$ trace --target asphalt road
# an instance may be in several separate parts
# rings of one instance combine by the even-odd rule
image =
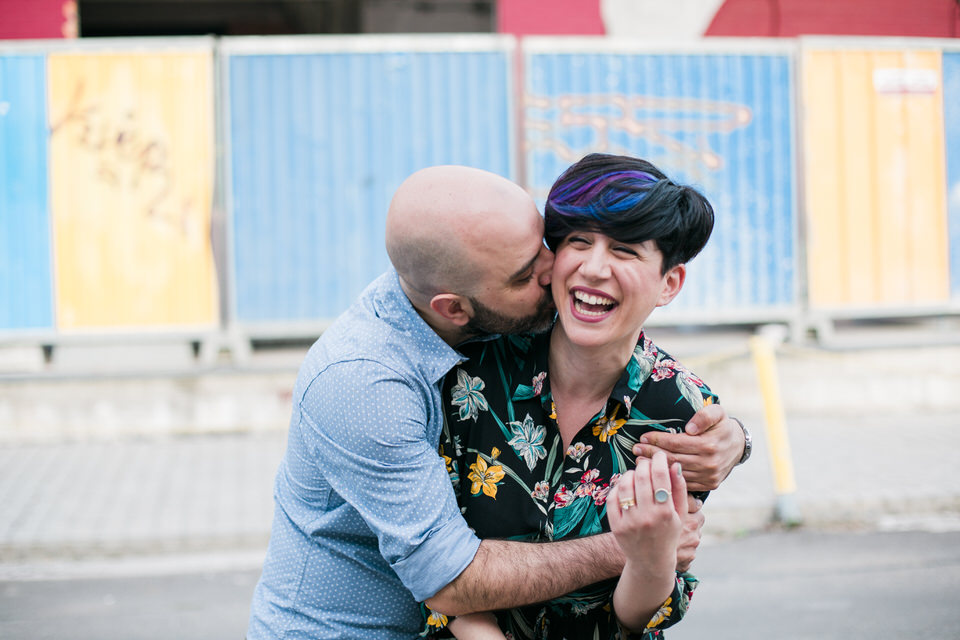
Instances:
[[[670,640],[711,639],[849,640],[863,638],[960,639],[960,532],[817,532],[800,530],[772,532],[724,540],[704,540],[695,569],[702,581],[686,620],[667,634]],[[258,575],[256,554],[197,563],[178,557],[41,566],[0,567],[0,639],[136,640],[235,640],[243,637],[251,594]]]
[[[804,530],[757,535],[700,546],[695,573],[702,579],[686,619],[666,635],[671,640],[711,639],[842,640],[892,638],[959,639],[960,633],[960,533],[878,532],[817,533]]]

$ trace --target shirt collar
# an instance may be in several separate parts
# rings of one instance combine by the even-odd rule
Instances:
[[[523,372],[512,394],[513,400],[519,400],[539,395],[547,414],[551,413],[552,391],[548,371],[549,339],[551,331],[529,338],[528,357],[523,364]],[[649,360],[650,351],[655,349],[641,330],[637,344],[626,366],[614,386],[607,403],[609,408],[611,401],[624,405],[628,415],[640,389],[650,374],[650,366],[641,366],[641,362]]]
[[[456,365],[465,359],[460,353],[448,344],[430,327],[413,306],[401,287],[398,274],[392,266],[384,276],[380,290],[374,300],[374,309],[378,317],[397,331],[407,335],[410,343],[416,345],[416,351],[410,354],[414,365],[431,384],[438,382]]]

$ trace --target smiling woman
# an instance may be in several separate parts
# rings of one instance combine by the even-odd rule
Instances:
[[[674,183],[652,164],[636,158],[594,154],[573,165],[555,183],[545,207],[546,242],[555,252],[550,284],[558,318],[550,332],[534,336],[507,336],[459,348],[467,358],[444,381],[445,423],[439,446],[465,519],[481,538],[547,541],[613,531],[627,560],[620,580],[595,585],[549,602],[496,613],[496,621],[470,616],[453,619],[424,610],[427,633],[453,633],[460,639],[510,636],[517,639],[663,637],[661,630],[681,620],[696,582],[679,560],[681,526],[700,515],[688,513],[686,484],[678,464],[669,465],[663,452],[635,462],[634,446],[646,431],[680,432],[696,411],[717,400],[703,381],[643,336],[643,325],[652,310],[673,300],[683,286],[687,262],[703,248],[713,228],[713,208],[696,190]]]
[[[686,278],[686,263],[702,249],[711,233],[714,219],[711,204],[694,189],[673,183],[655,166],[641,159],[592,153],[568,169],[554,184],[545,207],[545,233],[547,244],[557,253],[553,273],[553,295],[560,319],[553,340],[570,341],[576,345],[604,350],[594,356],[625,364],[645,320],[656,307],[668,304],[679,292]]]
[[[636,344],[638,328],[637,319],[648,317],[655,307],[669,303],[679,292],[685,278],[685,264],[675,265],[664,273],[662,269],[663,258],[654,240],[647,240],[641,243],[621,243],[601,233],[583,232],[570,234],[557,248],[553,276],[553,294],[564,336],[586,346],[590,344],[603,345],[612,352],[622,352]]]

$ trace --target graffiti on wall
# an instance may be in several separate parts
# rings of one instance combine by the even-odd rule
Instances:
[[[50,187],[53,229],[57,326],[65,330],[125,326],[205,325],[216,318],[215,282],[210,238],[213,180],[213,132],[210,52],[136,53],[54,54],[47,58],[50,141]]]
[[[196,204],[190,194],[178,194],[168,144],[163,133],[149,130],[135,106],[112,110],[95,97],[88,96],[83,80],[77,80],[73,87],[65,112],[51,124],[51,140],[65,139],[68,144],[90,160],[92,172],[91,177],[107,189],[119,193],[133,194],[136,205],[135,213],[156,224],[161,225],[185,238],[199,236]]]
[[[711,146],[709,136],[716,134],[728,134],[749,125],[753,118],[751,108],[742,104],[695,98],[673,98],[616,94],[582,94],[551,96],[527,95],[524,100],[527,110],[525,122],[526,136],[526,151],[546,150],[555,154],[568,165],[591,152],[634,154],[633,144],[642,140],[668,153],[678,162],[716,172],[724,167],[724,157]],[[575,142],[571,133],[579,129]]]

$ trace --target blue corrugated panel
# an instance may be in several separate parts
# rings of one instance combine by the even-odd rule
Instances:
[[[797,243],[794,114],[791,89],[792,66],[788,55],[597,53],[557,53],[546,51],[526,54],[525,132],[527,180],[542,202],[556,176],[580,157],[594,151],[638,156],[652,161],[674,179],[696,185],[708,196],[716,211],[715,230],[705,251],[691,262],[683,294],[653,317],[667,317],[679,312],[704,322],[789,316],[797,307]]]
[[[43,329],[52,327],[52,293],[47,184],[48,142],[45,99],[46,93],[45,58],[38,55],[1,55],[0,60],[0,330]]]
[[[951,294],[954,299],[960,298],[960,52],[944,53],[942,64],[943,68],[943,87],[947,183],[950,253],[950,272]]]
[[[511,175],[509,56],[503,52],[353,52],[272,55],[236,54],[229,57],[229,133],[234,299],[235,319],[242,324],[308,321],[333,318],[348,306],[367,283],[388,268],[383,242],[385,215],[393,193],[406,176],[425,166],[450,163],[474,166],[507,176]]]

